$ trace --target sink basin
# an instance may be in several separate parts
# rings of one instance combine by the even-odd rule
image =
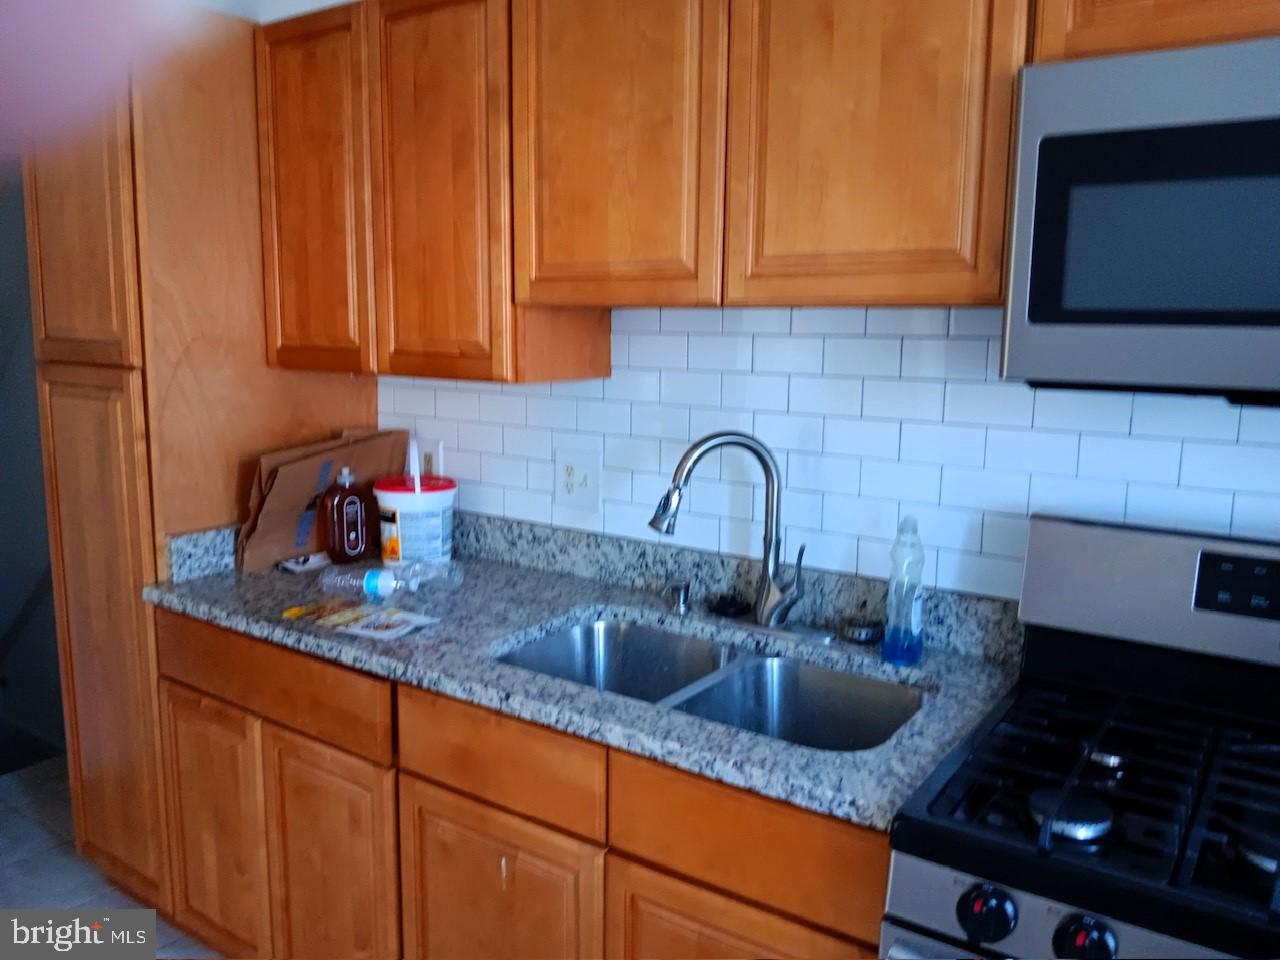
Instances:
[[[882,744],[921,707],[921,691],[880,680],[834,671],[787,658],[773,657],[752,660],[732,669],[675,706],[680,711],[804,746],[835,751],[863,750]]]
[[[597,621],[573,626],[547,635],[498,658],[500,662],[649,702],[656,702],[708,675],[731,662],[736,651],[704,639],[672,633],[626,621]]]

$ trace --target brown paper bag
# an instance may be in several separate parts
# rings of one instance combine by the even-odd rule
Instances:
[[[359,482],[369,482],[386,475],[403,473],[408,443],[408,431],[392,430],[315,443],[265,454],[261,459],[251,488],[249,519],[241,529],[237,544],[238,567],[247,572],[264,569],[282,560],[321,550],[317,511],[321,494],[330,486],[344,465],[350,467]]]

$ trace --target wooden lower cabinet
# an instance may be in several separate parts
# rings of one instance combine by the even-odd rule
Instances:
[[[606,883],[606,956],[611,960],[681,960],[685,958],[741,958],[784,957],[826,959],[875,957],[875,951],[795,922],[774,913],[611,854],[607,858]]]
[[[400,788],[402,899],[405,957],[412,958],[599,958],[603,952],[604,849],[401,773]]]
[[[168,681],[161,681],[162,724],[170,799],[170,828],[173,853],[175,919],[210,945],[231,957],[272,957],[261,745],[261,721],[244,711],[199,692]]]
[[[265,767],[266,815],[274,956],[282,957],[384,960],[399,956],[399,919],[396,884],[395,772],[266,722],[262,728]]]

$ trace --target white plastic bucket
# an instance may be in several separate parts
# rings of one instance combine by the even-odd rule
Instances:
[[[380,515],[383,564],[394,566],[404,563],[429,562],[449,562],[452,556],[453,516],[457,492],[457,482],[447,477],[427,476],[421,477],[421,492],[415,492],[412,478],[408,476],[391,476],[375,481],[374,490]]]

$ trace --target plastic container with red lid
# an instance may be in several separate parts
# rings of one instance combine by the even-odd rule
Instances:
[[[457,493],[457,481],[444,476],[422,476],[420,491],[416,491],[413,476],[395,475],[376,480],[373,487],[380,514],[383,563],[393,566],[405,563],[448,563],[452,557],[453,516]]]

